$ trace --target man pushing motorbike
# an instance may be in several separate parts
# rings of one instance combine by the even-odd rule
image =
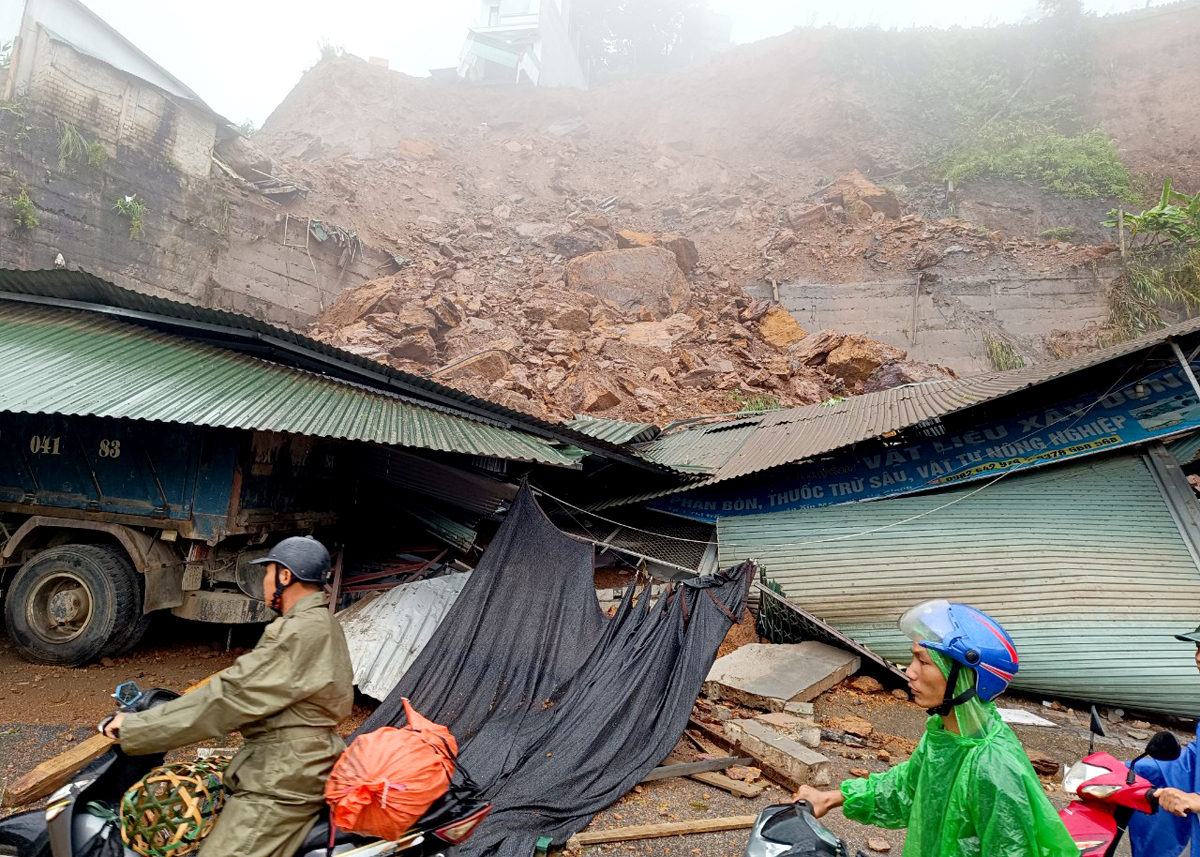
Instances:
[[[794,799],[810,802],[817,818],[839,805],[851,820],[891,828],[907,828],[903,852],[906,857],[1078,857],[1079,851],[1046,796],[1014,732],[1002,722],[992,700],[1006,688],[1018,669],[1018,657],[1010,636],[989,616],[966,605],[937,600],[913,606],[900,620],[900,630],[912,639],[912,661],[906,671],[913,698],[930,713],[926,729],[910,759],[883,773],[843,782],[836,792],[801,786]]]
[[[124,752],[134,755],[162,752],[238,729],[246,740],[225,771],[224,782],[229,794],[221,814],[201,848],[200,857],[290,857],[301,844],[321,808],[325,781],[345,744],[333,729],[350,714],[353,700],[352,669],[345,637],[329,610],[322,586],[330,571],[330,556],[322,544],[310,537],[291,537],[279,542],[267,556],[252,563],[263,566],[263,599],[281,615],[266,628],[258,645],[204,685],[169,703],[139,713],[118,713],[100,726],[105,735],[119,741]]]

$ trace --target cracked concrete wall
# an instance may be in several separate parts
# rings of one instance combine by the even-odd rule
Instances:
[[[944,364],[965,375],[993,370],[983,346],[985,332],[1007,339],[1028,364],[1052,359],[1045,346],[1044,337],[1056,329],[1072,331],[1103,323],[1108,317],[1107,285],[1116,275],[1116,267],[1109,262],[1094,269],[1088,267],[1038,275],[1003,274],[987,277],[957,278],[947,273],[923,277],[919,289],[915,272],[907,280],[837,284],[779,284],[780,301],[810,333],[825,328],[864,334],[907,351],[910,359]],[[770,298],[769,285],[755,290],[755,297]]]

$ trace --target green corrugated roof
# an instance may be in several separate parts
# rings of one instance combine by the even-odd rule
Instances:
[[[643,442],[651,440],[659,434],[660,430],[656,424],[587,417],[577,417],[572,420],[565,421],[564,425],[583,434],[619,445],[634,442]]]
[[[670,468],[647,461],[608,442],[471,395],[420,376],[407,373],[298,334],[237,313],[203,307],[128,290],[82,271],[52,270],[25,271],[0,268],[0,301],[29,302],[89,310],[186,336],[193,340],[208,340],[235,350],[263,356],[282,364],[363,385],[387,393],[399,393],[429,406],[449,408],[455,414],[491,422],[498,427],[512,427],[553,443],[570,444],[589,453],[658,473],[670,473]]]
[[[564,466],[577,466],[577,450],[562,449],[518,430],[499,427],[354,384],[89,312],[46,306],[9,303],[0,314],[0,362],[6,379],[0,387],[0,411],[83,415],[286,432]]]

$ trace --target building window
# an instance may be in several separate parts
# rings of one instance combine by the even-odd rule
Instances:
[[[497,4],[489,7],[488,12],[488,26],[491,27],[498,26],[500,22],[500,8]]]

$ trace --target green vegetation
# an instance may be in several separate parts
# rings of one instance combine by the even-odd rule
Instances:
[[[72,123],[57,119],[55,123],[59,133],[59,169],[65,171],[70,164],[76,161],[87,161],[88,144],[77,127]]]
[[[1099,130],[1092,130],[1071,138],[1051,129],[1031,127],[1026,129],[1001,126],[996,133],[988,133],[973,143],[945,157],[941,163],[941,170],[947,178],[957,181],[979,177],[990,176],[1032,183],[1044,190],[1066,197],[1089,199],[1105,197],[1132,198],[1129,172],[1117,156],[1112,140]]]
[[[0,72],[7,72],[11,64],[14,42],[12,39],[0,42]]]
[[[1118,209],[1111,210],[1103,226],[1114,227],[1123,227],[1128,230],[1131,240],[1141,238],[1142,246],[1175,246],[1200,244],[1200,193],[1191,196],[1173,189],[1171,178],[1164,181],[1158,205],[1137,214],[1126,212],[1120,218]]]
[[[134,194],[117,199],[113,209],[130,220],[130,239],[135,241],[144,231],[147,208]]]
[[[19,230],[29,230],[39,225],[39,221],[34,204],[29,195],[27,187],[23,186],[18,194],[10,199],[11,212]]]
[[[1068,241],[1072,240],[1078,236],[1078,231],[1075,227],[1069,226],[1061,226],[1047,229],[1040,234],[1041,239],[1056,241]]]
[[[329,37],[324,37],[318,43],[319,55],[318,62],[330,59],[335,59],[343,57],[346,52],[345,45],[333,44]]]
[[[1023,368],[1025,364],[1024,359],[1020,356],[1009,342],[986,331],[984,337],[985,350],[989,361],[996,370],[1001,371]]]
[[[1114,281],[1109,292],[1109,326],[1113,332],[1111,341],[1123,341],[1166,326],[1172,313],[1180,310],[1190,316],[1200,309],[1200,193],[1193,195],[1174,190],[1171,179],[1163,183],[1158,204],[1139,213],[1112,211],[1102,225],[1126,229],[1129,238],[1124,270]]]
[[[907,171],[935,181],[992,177],[1029,183],[1052,193],[1075,198],[1133,197],[1130,179],[1109,138],[1082,117],[1079,107],[1089,97],[1096,25],[1077,0],[1040,0],[1040,20],[1027,24],[935,32],[918,30],[889,32],[870,28],[830,36],[842,67],[865,84],[857,89],[871,92],[877,122],[911,127],[914,139],[927,141],[917,166]]]
[[[727,400],[736,405],[741,413],[758,413],[781,408],[781,403],[777,398],[768,394],[748,394],[740,390],[730,390],[726,395]]]
[[[1181,308],[1190,317],[1200,306],[1200,247],[1131,257],[1126,263],[1124,272],[1113,282],[1109,292],[1109,326],[1115,331],[1109,342],[1124,341],[1164,327],[1169,323],[1163,316],[1173,308]]]
[[[101,141],[97,140],[89,144],[86,151],[88,165],[93,168],[98,170],[102,170],[107,166],[108,158],[108,153],[107,149]]]
[[[249,138],[254,136],[258,129],[252,120],[248,118],[233,127],[242,137]]]

